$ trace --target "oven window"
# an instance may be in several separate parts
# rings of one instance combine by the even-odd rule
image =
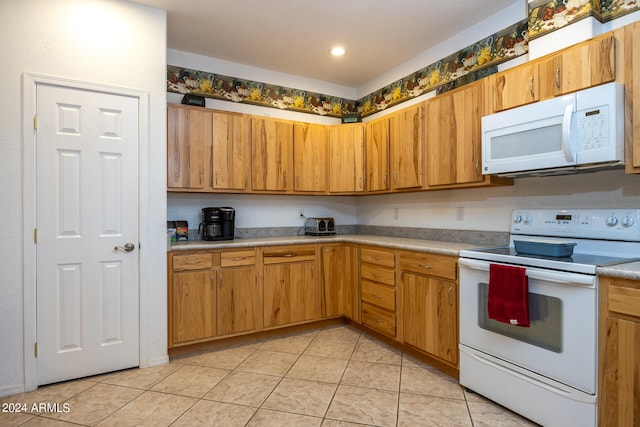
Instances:
[[[562,301],[558,298],[529,292],[529,305],[530,327],[521,327],[500,322],[488,318],[488,291],[489,285],[485,283],[478,283],[478,324],[481,328],[558,353],[562,353]]]

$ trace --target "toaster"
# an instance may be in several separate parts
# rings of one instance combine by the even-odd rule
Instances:
[[[321,236],[322,235],[336,235],[335,226],[335,222],[333,218],[307,218],[305,222],[305,235]]]

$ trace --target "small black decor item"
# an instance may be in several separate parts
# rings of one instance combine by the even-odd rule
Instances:
[[[205,99],[203,96],[199,96],[191,94],[186,94],[182,99],[181,103],[186,105],[202,107],[205,107]]]

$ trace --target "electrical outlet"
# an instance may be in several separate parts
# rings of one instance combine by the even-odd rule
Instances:
[[[304,211],[304,209],[298,209],[298,216],[301,218],[305,218]]]

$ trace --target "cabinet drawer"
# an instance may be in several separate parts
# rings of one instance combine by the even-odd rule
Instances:
[[[423,253],[403,253],[400,257],[400,263],[402,271],[410,271],[427,275],[453,280],[457,280],[457,258],[444,255],[440,255]]]
[[[371,280],[371,281],[383,283],[391,286],[395,286],[395,271],[391,269],[379,267],[374,265],[368,264],[361,264],[361,278]]]
[[[363,280],[361,284],[362,301],[364,301],[391,311],[395,311],[395,288],[390,287],[365,280]]]
[[[203,252],[201,253],[173,255],[173,271],[182,271],[193,270],[210,269],[217,265],[219,262],[218,254]]]
[[[264,264],[268,264],[292,262],[309,261],[315,259],[316,253],[315,246],[292,246],[289,247],[265,248],[263,254],[263,260]]]
[[[395,337],[396,328],[395,319],[395,314],[363,302],[361,311],[363,324],[379,331],[391,337]]]
[[[610,312],[615,312],[640,318],[640,289],[632,287],[620,286],[615,284],[620,282],[612,282],[615,283],[609,286],[608,291],[608,304]]]
[[[377,265],[389,267],[395,267],[395,254],[391,252],[366,248],[362,248],[360,254],[361,262],[370,263]]]
[[[221,252],[221,267],[227,267],[239,266],[254,265],[255,263],[255,248],[250,250],[237,251],[229,252]]]

